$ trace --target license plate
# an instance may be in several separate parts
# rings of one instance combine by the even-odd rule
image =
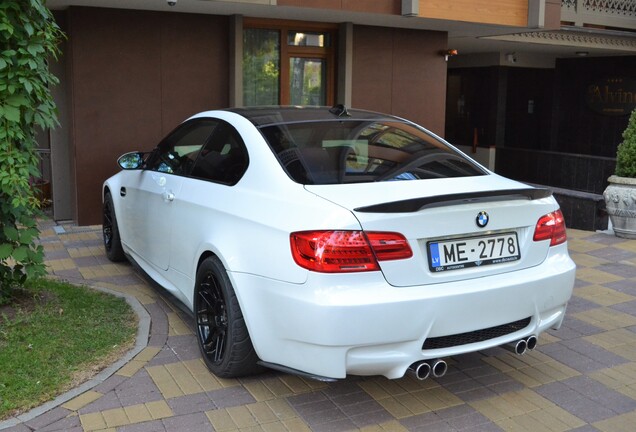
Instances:
[[[520,254],[516,233],[506,233],[496,235],[456,239],[445,241],[432,241],[427,243],[430,271],[438,272],[463,269],[473,267],[498,264],[519,260]]]

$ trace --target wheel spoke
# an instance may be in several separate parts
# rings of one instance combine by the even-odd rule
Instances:
[[[219,363],[223,360],[227,330],[227,315],[225,301],[222,291],[213,273],[209,272],[205,277],[199,286],[198,293],[198,303],[196,313],[199,340],[204,352],[209,359],[215,363]]]
[[[214,355],[214,362],[218,362],[222,361],[224,353],[225,337],[226,333],[225,330],[221,331],[220,328],[216,337],[216,341]]]
[[[103,213],[103,237],[104,243],[107,249],[110,249],[112,242],[112,219],[110,210],[108,206],[105,206]]]

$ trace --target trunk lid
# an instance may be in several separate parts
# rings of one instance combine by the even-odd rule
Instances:
[[[407,238],[413,251],[413,257],[409,259],[379,262],[387,282],[395,286],[410,286],[455,281],[515,271],[539,265],[547,256],[550,241],[533,242],[535,226],[540,217],[557,209],[558,205],[549,192],[492,174],[474,177],[368,183],[341,185],[305,185],[308,191],[348,209],[356,216],[363,230],[399,232]],[[478,218],[482,224],[488,219],[484,227],[478,226]]]

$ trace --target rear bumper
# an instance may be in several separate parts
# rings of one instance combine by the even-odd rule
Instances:
[[[291,284],[242,273],[230,273],[255,349],[262,360],[324,377],[343,378],[347,375],[383,375],[389,378],[401,378],[409,366],[419,360],[445,357],[495,347],[531,335],[537,335],[550,328],[558,328],[562,322],[575,280],[575,266],[567,254],[566,244],[551,249],[547,258],[540,266],[515,272],[465,281],[421,286],[395,288],[388,284],[379,272],[338,275],[310,273],[306,284]],[[530,324],[519,331],[489,340],[433,350],[422,350],[425,339],[475,331],[529,318]]]

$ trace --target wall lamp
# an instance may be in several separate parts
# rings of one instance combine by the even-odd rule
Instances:
[[[455,56],[458,55],[458,50],[454,49],[449,49],[444,51],[443,52],[442,50],[440,54],[445,57],[445,61],[448,61],[449,57]]]

